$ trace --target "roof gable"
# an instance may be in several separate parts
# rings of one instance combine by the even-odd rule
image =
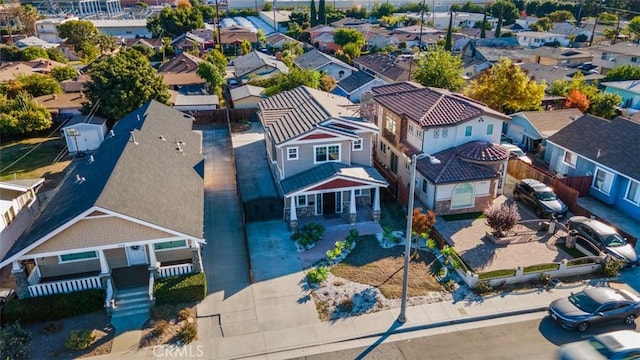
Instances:
[[[193,55],[183,52],[178,55],[171,60],[167,63],[163,64],[158,70],[159,73],[195,73],[200,63],[205,61]]]
[[[200,149],[201,145],[200,136],[191,130],[192,122],[181,113],[155,101],[151,101],[118,121],[113,129],[113,136],[107,138],[91,157],[76,160],[65,176],[57,191],[30,227],[21,235],[5,258],[16,254],[92,209],[99,208],[198,239],[202,238],[203,222],[203,161]]]
[[[638,134],[640,134],[640,123],[625,118],[619,117],[609,121],[589,114],[585,114],[549,138],[548,141],[559,146],[634,179],[640,180],[640,157],[634,155],[640,153],[640,142],[638,142]]]

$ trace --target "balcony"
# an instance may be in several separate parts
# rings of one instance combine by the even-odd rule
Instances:
[[[383,139],[384,138],[393,144],[396,145],[396,135],[390,131],[385,128],[382,130]]]

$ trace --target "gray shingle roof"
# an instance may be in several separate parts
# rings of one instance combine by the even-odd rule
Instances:
[[[353,62],[367,68],[371,71],[375,73],[393,80],[394,81],[405,81],[409,80],[409,68],[410,60],[400,57],[400,58],[391,56],[386,54],[369,54],[358,57]],[[414,72],[417,67],[414,67],[413,73]]]
[[[265,129],[271,134],[275,144],[279,144],[314,128],[319,123],[330,118],[335,117],[347,119],[354,116],[360,108],[346,98],[304,86],[272,96],[258,103],[260,118]]]
[[[118,121],[113,129],[114,135],[107,137],[93,155],[93,162],[87,156],[74,164],[49,202],[33,223],[19,238],[2,261],[6,260],[87,210],[95,206],[156,225],[201,240],[203,233],[203,210],[204,206],[203,177],[204,162],[201,153],[201,136],[192,131],[192,121],[182,113],[155,101],[151,101]],[[135,134],[136,145],[132,140],[131,131]],[[177,141],[183,141],[179,152]],[[85,179],[78,181],[77,176]]]
[[[337,85],[349,94],[372,81],[376,78],[370,75],[363,71],[355,71],[348,77],[340,81]]]
[[[636,155],[640,153],[640,143],[637,139],[640,135],[640,123],[632,120],[619,117],[609,121],[589,114],[585,114],[550,137],[548,141],[553,143],[610,168],[634,179],[640,180],[640,156]]]
[[[263,66],[269,66],[283,73],[288,73],[288,68],[283,62],[278,60],[273,56],[256,51],[252,51],[251,53],[239,57],[234,60],[234,72],[237,77],[241,77]]]
[[[375,101],[398,115],[404,115],[421,124],[422,127],[435,127],[448,126],[467,121],[482,115],[486,115],[505,120],[511,120],[508,116],[491,109],[485,105],[462,95],[437,88],[414,87],[418,84],[409,83],[414,88],[403,91],[391,92],[380,94],[381,91],[388,91],[394,87],[390,85],[374,88],[374,97]]]
[[[295,64],[302,69],[309,70],[315,70],[321,67],[330,63],[333,63],[348,69],[355,70],[356,69],[340,60],[335,58],[320,51],[316,49],[307,52],[298,57],[294,59]]]
[[[476,148],[479,142],[474,141],[454,148],[450,148],[432,155],[442,163],[433,165],[428,158],[419,160],[417,164],[417,170],[432,182],[438,184],[498,178],[501,174],[490,167],[481,165],[467,161],[458,153],[461,151],[466,151],[470,148]],[[492,157],[489,161],[494,161],[498,158]]]
[[[576,119],[582,116],[580,110],[573,108],[561,109],[550,111],[526,111],[519,113],[521,115],[529,120],[529,121],[543,137],[549,137],[569,124]]]
[[[341,163],[331,162],[314,167],[309,170],[285,179],[280,182],[285,196],[294,192],[308,187],[334,177],[341,176],[356,181],[363,181],[377,183],[386,187],[387,183],[383,176],[373,167],[361,165],[349,165]]]

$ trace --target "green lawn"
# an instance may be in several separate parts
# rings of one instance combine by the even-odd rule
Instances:
[[[403,271],[404,263],[404,246],[397,246],[389,249],[385,249],[379,246],[375,236],[363,236],[358,238],[356,247],[342,262],[331,267],[330,271],[335,275],[350,281],[377,287],[385,297],[392,299],[401,297]],[[431,253],[420,251],[419,257],[412,260],[409,269],[409,296],[416,296],[425,295],[432,291],[444,291],[443,287],[439,284],[434,275],[439,269],[439,264]]]
[[[55,159],[59,155],[66,145],[64,139],[57,137],[51,138],[33,138],[10,142],[0,146],[0,162],[3,170],[0,176],[0,180],[24,179],[60,175],[71,161],[68,155],[61,160],[56,162]],[[36,146],[38,146],[35,150],[10,167],[6,169],[5,168],[17,160]]]

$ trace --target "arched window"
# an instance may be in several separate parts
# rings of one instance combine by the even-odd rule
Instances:
[[[463,208],[472,207],[474,204],[474,199],[473,188],[472,184],[468,183],[460,183],[454,187],[452,192],[451,203],[451,209],[459,208]]]

